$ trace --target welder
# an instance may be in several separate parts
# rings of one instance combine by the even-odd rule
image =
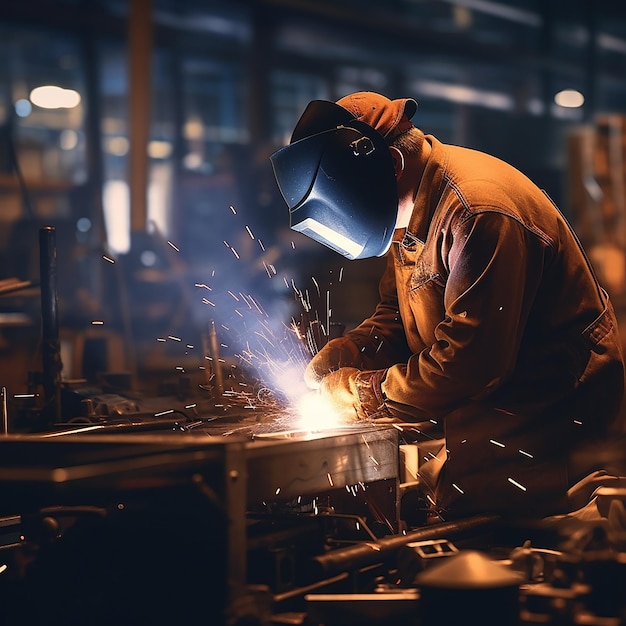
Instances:
[[[468,148],[445,144],[412,124],[418,103],[410,98],[393,99],[371,92],[356,92],[336,101],[312,100],[296,124],[290,143],[270,156],[275,176],[289,210],[291,227],[352,260],[387,255],[387,266],[379,284],[379,303],[361,324],[327,343],[308,363],[304,380],[322,396],[330,398],[346,420],[413,422],[441,425],[443,446],[422,469],[422,488],[436,515],[448,519],[481,513],[517,516],[545,516],[572,510],[571,489],[587,477],[614,469],[601,466],[604,442],[621,432],[621,405],[624,387],[624,360],[614,310],[572,229],[548,195],[517,169],[497,158]]]

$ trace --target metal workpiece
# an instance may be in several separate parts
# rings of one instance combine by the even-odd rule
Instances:
[[[303,495],[324,492],[334,488],[344,488],[354,485],[389,479],[397,479],[399,470],[398,431],[392,427],[361,426],[357,427],[312,433],[294,431],[272,434],[265,437],[258,437],[246,445],[246,453],[248,469],[248,501],[293,498]]]

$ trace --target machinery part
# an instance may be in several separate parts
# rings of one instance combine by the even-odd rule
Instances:
[[[489,527],[497,523],[501,519],[496,516],[479,516],[452,522],[445,522],[424,527],[404,535],[396,535],[384,538],[376,542],[368,542],[333,551],[316,557],[312,560],[312,566],[318,568],[320,572],[327,576],[384,560],[391,557],[396,551],[410,543],[445,537],[453,537],[466,532]]]
[[[60,378],[62,366],[60,354],[58,311],[56,238],[55,227],[47,226],[39,230],[40,266],[41,296],[43,385],[45,404],[43,416],[48,425],[60,421],[61,411]]]

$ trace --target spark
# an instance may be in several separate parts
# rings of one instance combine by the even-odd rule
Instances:
[[[235,300],[235,301],[239,302],[239,299],[232,291],[228,290],[227,293],[232,296]]]
[[[155,417],[159,417],[164,415],[173,413],[174,411],[174,409],[170,409],[160,412],[154,414]]]
[[[255,238],[251,230],[247,224],[245,227],[245,228],[249,235],[252,240],[256,239]]]
[[[171,335],[168,335],[168,339],[172,340],[173,341],[181,342],[182,341],[179,337]]]
[[[185,405],[185,407],[183,408],[188,409],[195,408],[197,405],[197,403],[192,403],[194,404]]]
[[[279,494],[281,490],[280,486],[279,489],[278,487],[275,491],[275,495],[279,495]]]
[[[204,283],[195,283],[195,285],[194,286],[198,288],[202,288],[212,291],[212,288],[206,284]]]
[[[264,246],[261,240],[259,239],[258,238],[258,243],[262,251],[264,252],[266,251]]]
[[[296,245],[295,247],[295,243],[292,239],[291,244],[292,249],[295,249]]]
[[[234,215],[238,214],[237,213],[236,210],[234,206],[230,205],[229,208]]]
[[[249,295],[248,294],[248,299],[249,299],[260,314],[269,317],[262,308],[261,306],[253,296]]]
[[[489,442],[499,447],[504,448],[505,446],[504,444],[495,440],[491,439],[490,438]]]
[[[215,307],[216,306],[215,303],[212,302],[206,298],[203,297],[202,299],[202,303]]]
[[[102,258],[106,261],[112,264],[116,263],[115,262],[115,260],[105,255],[103,255]]]
[[[190,349],[194,349],[194,345],[190,344],[188,344],[187,343],[186,348]]]
[[[103,325],[104,323],[103,321],[99,320],[94,320],[90,323],[93,325]]]
[[[460,488],[454,483],[452,483],[452,486],[458,491],[462,494],[464,494],[464,491]]]
[[[173,248],[176,252],[180,252],[180,250],[175,244],[168,240],[167,243],[169,246]]]
[[[243,318],[243,314],[237,309],[234,309],[235,313],[238,315]]]
[[[157,342],[165,342],[168,341],[164,338],[157,338]]]
[[[240,259],[240,257],[235,248],[231,247],[231,250],[234,255],[237,259]]]
[[[404,430],[400,425],[393,423],[392,422],[392,426],[401,432],[405,431]]]
[[[575,419],[574,418],[573,423],[578,425],[582,425],[583,422],[581,420]]]
[[[23,398],[21,399],[30,398],[35,398],[36,396],[36,394],[32,393],[23,393],[21,394],[15,394],[14,393],[13,398]]]
[[[252,307],[248,299],[243,293],[239,292],[239,294],[250,310],[252,310]]]
[[[331,474],[329,473],[327,473],[327,475],[328,481],[331,487],[335,486],[334,485]]]
[[[533,455],[521,449],[520,449],[517,451],[521,454],[526,456],[530,458],[534,458]]]
[[[372,461],[375,466],[376,467],[380,467],[380,464],[373,456],[369,455],[370,460]]]
[[[343,274],[343,265],[340,269],[338,282],[342,282]]]
[[[509,477],[508,479],[507,477],[508,482],[509,482],[523,491],[527,491],[527,488],[520,484],[520,483]]]
[[[317,292],[319,298],[320,295],[320,290],[319,285],[315,277],[312,277],[312,280],[315,285]]]

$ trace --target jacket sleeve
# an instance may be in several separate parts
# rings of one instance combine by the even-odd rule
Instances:
[[[397,363],[405,363],[411,354],[408,346],[402,321],[399,310],[393,256],[388,253],[386,269],[379,283],[379,301],[373,314],[352,330],[345,334],[359,347],[362,357],[362,364],[365,369],[373,369],[384,368]]]
[[[545,258],[546,242],[529,232],[513,218],[496,212],[485,212],[474,215],[456,227],[444,252],[445,260],[449,272],[443,293],[445,316],[434,328],[435,342],[409,357],[406,362],[390,365],[386,371],[370,377],[374,385],[378,379],[387,410],[392,416],[410,420],[440,417],[467,401],[482,399],[499,386],[513,370],[532,301],[538,287]],[[414,306],[420,306],[419,293],[414,293]]]

